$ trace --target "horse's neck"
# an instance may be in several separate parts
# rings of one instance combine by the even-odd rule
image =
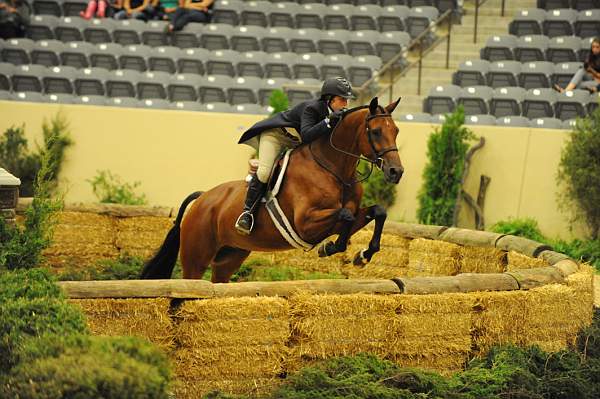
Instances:
[[[323,161],[340,177],[347,182],[351,181],[355,175],[356,167],[358,162],[357,157],[359,156],[358,145],[358,139],[359,129],[349,121],[344,120],[342,125],[337,128],[337,131],[333,132],[333,143],[335,147],[350,154],[354,154],[356,157],[351,156],[337,150],[330,144],[330,135],[323,136],[313,142],[313,151],[318,158]]]

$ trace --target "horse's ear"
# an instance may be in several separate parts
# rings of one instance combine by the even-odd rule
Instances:
[[[378,106],[378,97],[374,97],[371,101],[369,105],[370,114],[374,116],[377,112]]]
[[[398,100],[386,106],[386,109],[387,113],[392,114],[395,109],[401,100],[401,97],[399,97]]]

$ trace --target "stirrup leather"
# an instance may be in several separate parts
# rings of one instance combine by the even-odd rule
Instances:
[[[254,216],[252,212],[250,211],[243,211],[237,219],[235,224],[235,228],[241,233],[247,235],[249,235],[253,229],[254,223]],[[248,229],[247,229],[239,223],[244,215],[249,215],[250,219],[250,225]]]

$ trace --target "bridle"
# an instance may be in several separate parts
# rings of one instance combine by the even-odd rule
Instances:
[[[316,157],[312,150],[312,141],[309,145],[309,149],[317,164],[335,176],[337,180],[341,182],[343,186],[350,187],[354,185],[354,184],[362,182],[369,178],[373,170],[373,166],[377,166],[381,170],[384,162],[382,156],[389,152],[398,151],[398,149],[395,145],[377,151],[373,138],[373,133],[370,125],[370,121],[377,118],[388,117],[392,115],[386,112],[379,114],[368,114],[365,121],[367,137],[373,154],[373,159],[359,155],[354,154],[337,147],[333,142],[333,137],[345,116],[356,111],[370,107],[367,105],[363,105],[348,110],[343,113],[342,117],[331,133],[329,138],[329,142],[332,148],[338,152],[352,157],[357,159],[357,165],[360,160],[362,160],[370,163],[370,169],[366,176],[360,179],[355,180],[350,183],[344,182],[342,178]],[[378,106],[378,109],[383,109],[382,107]]]

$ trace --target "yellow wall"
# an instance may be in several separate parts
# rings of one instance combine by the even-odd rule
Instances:
[[[0,131],[25,122],[28,138],[41,142],[41,122],[62,110],[70,123],[75,146],[68,150],[64,167],[61,175],[67,189],[66,202],[95,202],[91,186],[86,180],[95,176],[98,170],[108,170],[121,176],[125,182],[141,181],[139,192],[145,193],[151,205],[178,206],[185,196],[194,190],[206,190],[224,181],[244,178],[247,168],[247,162],[253,151],[250,147],[235,144],[242,132],[263,116],[67,105],[0,102]],[[491,177],[485,204],[485,220],[487,226],[509,217],[532,217],[537,219],[544,233],[550,236],[568,237],[573,233],[569,231],[568,215],[559,212],[555,177],[562,147],[569,133],[561,130],[473,126],[476,135],[485,137],[486,145],[475,154],[465,189],[476,198],[481,173]],[[390,219],[411,222],[416,222],[417,194],[421,186],[423,169],[426,162],[427,137],[436,126],[422,123],[398,123],[400,130],[398,145],[406,173],[398,187],[397,203],[390,209]],[[472,213],[464,203],[461,214],[461,226],[474,227]],[[580,229],[574,234],[582,235]]]

